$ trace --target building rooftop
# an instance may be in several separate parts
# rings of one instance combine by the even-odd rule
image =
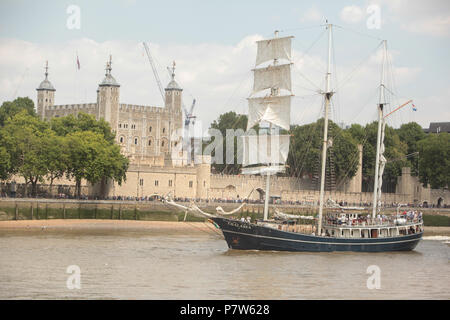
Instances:
[[[48,61],[46,61],[45,72],[45,79],[41,82],[39,86],[36,90],[41,90],[56,91],[55,89],[51,83],[48,79]]]
[[[99,86],[114,86],[118,87],[120,86],[115,79],[111,74],[112,68],[112,58],[110,55],[110,60],[106,65],[106,70],[105,77]]]
[[[436,133],[445,132],[450,133],[450,122],[431,122],[429,128],[424,130],[425,133]]]

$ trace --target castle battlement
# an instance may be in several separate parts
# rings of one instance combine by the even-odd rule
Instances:
[[[167,112],[165,108],[162,107],[152,106],[135,105],[131,104],[120,104],[119,106],[119,110],[123,112],[146,112],[159,113],[163,113]]]
[[[97,106],[97,104],[95,103],[86,103],[82,104],[73,104],[59,105],[55,105],[47,107],[47,110],[83,110],[90,109],[94,110]]]

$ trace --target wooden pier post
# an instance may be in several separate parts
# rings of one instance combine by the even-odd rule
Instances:
[[[63,204],[63,219],[66,219],[66,211],[65,204]]]
[[[15,220],[18,220],[18,206],[16,202],[15,205]]]
[[[31,220],[33,220],[33,215],[34,211],[33,213],[34,209],[33,204],[31,204]]]

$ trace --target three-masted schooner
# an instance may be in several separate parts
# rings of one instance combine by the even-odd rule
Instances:
[[[407,221],[398,217],[382,218],[378,213],[381,194],[382,176],[386,160],[383,155],[384,149],[384,130],[385,124],[383,110],[385,105],[384,88],[384,69],[380,89],[380,101],[378,105],[378,133],[373,205],[372,214],[344,213],[329,213],[324,217],[324,203],[325,175],[328,141],[328,117],[331,98],[333,94],[331,90],[331,33],[333,25],[327,23],[328,35],[328,70],[326,76],[326,87],[323,93],[325,101],[321,175],[319,210],[316,227],[308,232],[285,221],[294,219],[307,218],[275,212],[280,219],[268,219],[268,209],[270,194],[270,176],[284,171],[289,149],[289,135],[278,134],[280,129],[290,130],[291,80],[291,37],[278,37],[277,31],[274,38],[257,42],[257,54],[252,97],[248,98],[249,107],[247,133],[242,138],[243,151],[242,162],[243,166],[242,173],[266,175],[266,184],[263,220],[253,222],[230,219],[220,215],[213,215],[205,213],[222,231],[229,248],[247,250],[304,251],[320,252],[343,251],[378,252],[411,250],[415,248],[423,235],[423,222],[420,217]],[[251,128],[260,123],[269,124],[266,134],[251,134]],[[255,96],[258,92],[270,90],[270,93],[264,96]],[[257,68],[269,62],[269,66]],[[386,42],[384,44],[386,53]]]

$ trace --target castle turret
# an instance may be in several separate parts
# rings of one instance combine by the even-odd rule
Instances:
[[[37,89],[37,113],[40,118],[43,119],[45,118],[45,110],[49,107],[54,105],[55,89],[51,83],[48,79],[48,61],[46,61],[45,72],[45,79],[42,81]]]
[[[106,70],[105,77],[99,85],[97,92],[97,119],[103,118],[105,120],[110,124],[112,130],[117,131],[118,126],[119,114],[119,107],[120,85],[116,82],[115,78],[111,75],[112,65],[112,56],[106,65]]]
[[[183,90],[178,84],[175,80],[175,62],[173,62],[172,71],[171,77],[172,77],[171,81],[170,82],[165,89],[165,108],[168,109],[175,111],[180,111],[181,113],[182,97],[182,92]]]
[[[170,148],[175,146],[181,139],[180,138],[182,134],[182,92],[183,90],[175,80],[175,60],[172,66],[171,80],[165,89],[165,109],[170,113],[169,122],[169,151],[170,153]]]

